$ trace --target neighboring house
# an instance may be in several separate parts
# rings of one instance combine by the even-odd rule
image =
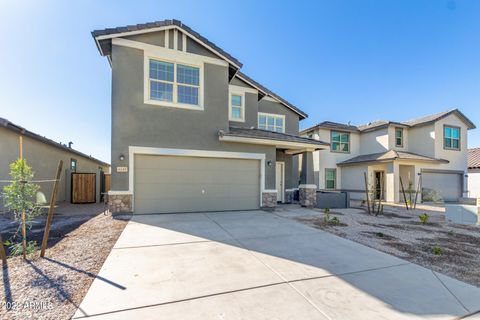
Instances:
[[[350,191],[352,199],[365,199],[365,184],[364,173],[368,173],[369,189],[373,190],[373,196],[391,202],[403,201],[400,176],[405,190],[419,189],[419,183],[424,192],[425,202],[441,198],[445,201],[456,201],[461,197],[466,196],[467,152],[467,131],[476,127],[460,110],[456,109],[404,122],[376,121],[365,125],[357,126],[326,121],[301,131],[302,135],[332,143],[329,151],[314,152],[315,182],[321,190],[339,190]]]
[[[304,205],[314,205],[316,187],[313,180],[313,151],[327,147],[327,143],[298,136],[299,121],[308,117],[304,112],[239,71],[242,65],[238,60],[178,20],[166,20],[152,23],[94,31],[92,33],[101,55],[107,57],[112,69],[112,178],[109,196],[111,212],[159,213],[258,209],[262,207],[274,207],[278,202],[291,202],[296,188],[300,188],[300,202]],[[300,186],[295,161],[299,153],[305,154]]]
[[[34,173],[34,180],[50,180],[54,179],[59,161],[63,159],[63,167],[57,200],[58,202],[70,200],[70,172],[80,172],[97,173],[98,171],[109,172],[109,164],[103,162],[83,153],[34,133],[5,119],[0,118],[0,180],[10,180],[9,171],[10,173],[9,164],[18,159],[20,150],[19,145],[19,137],[22,136],[23,143],[23,156],[29,166],[31,166]],[[40,191],[45,196],[45,200],[49,201],[54,182],[40,182],[36,183],[41,187]],[[0,183],[0,196],[4,187],[8,183]],[[0,210],[3,210],[3,199],[0,199]]]
[[[475,198],[480,198],[480,148],[473,148],[468,150],[468,196]]]

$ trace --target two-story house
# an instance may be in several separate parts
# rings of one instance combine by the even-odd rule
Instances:
[[[397,202],[404,201],[402,186],[405,191],[422,190],[426,201],[431,197],[441,198],[445,201],[457,201],[461,196],[466,196],[467,154],[467,131],[476,127],[468,118],[457,109],[403,122],[398,122],[381,120],[358,126],[325,121],[302,131],[301,135],[324,141],[330,142],[330,149],[314,153],[315,182],[321,190],[341,190],[349,192],[352,199],[365,199],[365,173],[367,173],[368,188],[376,199],[381,198],[389,202]],[[422,191],[417,198],[421,199]]]
[[[328,143],[299,136],[299,121],[308,116],[300,109],[239,71],[242,65],[238,60],[178,20],[166,20],[151,23],[93,31],[93,36],[101,55],[107,57],[112,69],[112,140],[111,144],[112,166],[110,208],[112,212],[159,213],[258,209],[262,207],[274,207],[278,202],[291,202],[296,188],[299,188],[300,204],[308,206],[314,204],[316,187],[313,174],[313,151],[328,147]],[[298,154],[302,154],[302,174],[299,181],[296,159]]]

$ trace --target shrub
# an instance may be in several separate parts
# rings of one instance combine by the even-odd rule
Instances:
[[[334,217],[330,219],[329,223],[335,225],[336,225],[340,224],[340,220],[336,217]]]
[[[441,255],[443,251],[441,247],[437,245],[435,245],[432,249],[432,253],[435,255]]]
[[[325,208],[324,211],[324,222],[327,223],[330,221],[330,210],[329,208]]]
[[[25,212],[25,228],[31,229],[31,221],[39,212],[36,208],[33,200],[39,188],[39,186],[30,182],[33,178],[34,174],[30,166],[29,167],[24,159],[19,159],[10,164],[10,174],[12,181],[11,183],[3,188],[6,207],[14,212],[14,218],[18,223],[18,227],[17,231],[8,242],[9,249],[12,255],[23,254],[22,240],[24,235],[20,235],[22,228],[22,222],[21,218],[22,212]],[[35,250],[35,242],[27,242],[26,254]]]
[[[330,210],[329,208],[325,208],[324,211],[324,223],[333,225],[337,225],[340,224],[340,220],[336,217],[331,217],[330,214]]]
[[[428,222],[430,216],[426,213],[419,215],[419,218],[422,224],[424,224],[428,223]]]
[[[383,238],[384,236],[385,235],[381,232],[377,232],[376,235],[379,237]]]
[[[10,255],[13,256],[19,256],[23,254],[23,249],[22,242],[18,242],[16,243],[9,240],[8,240],[4,243],[9,247]],[[27,242],[26,253],[27,255],[32,253],[35,252],[37,246],[37,242],[35,241],[29,241]]]

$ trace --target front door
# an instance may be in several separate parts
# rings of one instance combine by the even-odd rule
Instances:
[[[384,180],[385,174],[384,176],[384,171],[375,171],[374,174],[375,178],[374,183],[375,181],[374,190],[374,196],[376,200],[384,199]]]
[[[278,162],[277,160],[276,165],[276,180],[277,200],[279,202],[284,202],[284,162]]]

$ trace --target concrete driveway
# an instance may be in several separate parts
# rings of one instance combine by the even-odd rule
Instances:
[[[290,319],[451,319],[480,311],[480,289],[392,256],[299,223],[286,217],[261,211],[237,212],[154,215],[135,216],[128,224],[92,285],[74,318],[92,317],[96,319]],[[300,214],[305,215],[307,209],[298,208]]]

